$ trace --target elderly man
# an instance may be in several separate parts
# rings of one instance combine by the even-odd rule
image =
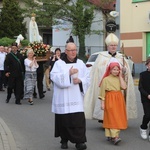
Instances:
[[[108,65],[112,62],[118,62],[120,65],[124,73],[124,77],[127,83],[127,89],[125,94],[126,104],[127,114],[128,118],[136,118],[137,114],[136,97],[135,98],[134,84],[130,69],[130,68],[125,58],[123,55],[117,52],[117,48],[119,40],[117,36],[115,34],[111,33],[106,37],[105,41],[107,46],[108,51],[104,51],[100,53],[91,71],[91,82],[90,87],[89,87],[85,96],[84,102],[85,110],[85,114],[87,119],[94,119],[103,120],[103,110],[100,109],[100,100],[98,100],[98,95],[100,90],[99,85],[100,82],[103,76]]]
[[[87,148],[86,143],[85,145],[86,140],[86,136],[85,134],[86,130],[85,119],[83,104],[83,101],[84,95],[89,84],[89,78],[88,71],[83,61],[77,58],[77,49],[75,44],[73,43],[67,43],[64,57],[55,62],[54,66],[50,74],[54,85],[54,90],[52,104],[52,112],[55,113],[55,137],[59,137],[60,135],[61,141],[61,149],[65,149],[69,148],[67,142],[69,141],[76,144],[75,147],[76,145],[77,150],[83,150]]]

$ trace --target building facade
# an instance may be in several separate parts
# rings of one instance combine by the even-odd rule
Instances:
[[[52,35],[53,35],[52,39],[53,47],[60,47],[64,52],[65,48],[66,42],[70,36],[71,34],[78,48],[79,44],[78,37],[73,35],[72,32],[72,24],[70,22],[64,21],[62,19],[62,24],[54,26],[53,25],[52,32],[53,30]],[[87,35],[85,36],[85,40],[86,52],[90,55],[95,52],[102,51],[103,51],[104,45],[103,33],[101,34],[95,34]],[[91,30],[102,30],[104,29],[102,13],[98,11],[95,11],[95,17],[91,26]]]
[[[137,70],[142,71],[143,69],[141,65],[142,63],[143,65],[145,61],[148,56],[150,56],[150,6],[150,0],[127,0],[123,1],[124,0],[120,1],[120,35],[121,41],[120,46],[123,42],[124,46],[124,51],[128,56],[132,56],[133,61],[137,64]]]

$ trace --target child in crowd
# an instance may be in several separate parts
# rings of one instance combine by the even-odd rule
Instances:
[[[143,117],[142,123],[140,127],[140,134],[142,139],[147,139],[148,137],[150,142],[150,130],[149,133],[149,137],[147,134],[148,124],[150,121],[150,56],[148,59],[147,57],[146,64],[147,70],[140,73],[139,81],[139,85],[138,86],[141,96],[141,100],[143,107],[144,114]]]
[[[121,140],[121,138],[119,136],[121,128],[122,129],[126,129],[127,127],[127,119],[125,101],[124,96],[122,92],[123,89],[124,91],[127,87],[122,75],[122,72],[120,66],[118,62],[112,62],[108,66],[100,84],[100,93],[98,98],[101,100],[101,109],[105,111],[104,112],[103,126],[105,129],[105,135],[109,141],[112,141],[116,146]]]

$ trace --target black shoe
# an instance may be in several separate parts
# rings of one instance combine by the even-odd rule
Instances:
[[[107,137],[107,141],[112,141],[112,137]]]
[[[46,91],[43,91],[43,93],[46,93]]]
[[[9,103],[9,99],[5,99],[7,100],[4,102]]]
[[[83,150],[87,149],[87,147],[85,143],[78,143],[80,144],[76,144],[75,146],[77,150]]]
[[[40,96],[40,99],[44,98],[46,96],[44,94]]]
[[[19,105],[23,104],[21,102],[16,102],[15,104]]]
[[[99,123],[103,123],[103,120],[98,120]]]
[[[0,91],[6,91],[4,89],[0,89]]]
[[[49,88],[46,89],[49,91],[51,91],[51,89]]]
[[[33,98],[37,98],[37,95],[33,95]]]
[[[68,144],[66,143],[62,143],[61,145],[61,149],[68,149]]]
[[[7,85],[4,85],[4,88],[7,88]]]

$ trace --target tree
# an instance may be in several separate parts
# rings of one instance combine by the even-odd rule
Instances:
[[[73,27],[72,32],[74,35],[78,36],[79,44],[79,57],[82,59],[86,58],[85,57],[85,35],[90,34],[91,32],[91,25],[94,18],[94,5],[92,5],[86,0],[78,0],[75,2],[71,2],[64,8],[59,11],[55,17],[59,18],[66,21],[71,22]]]
[[[41,25],[46,28],[51,28],[56,22],[54,24],[53,20],[54,22],[53,18],[62,7],[63,9],[65,5],[68,0],[37,0],[39,1],[31,0],[23,0],[21,1],[25,3],[24,14],[26,17],[30,17],[32,13],[35,13],[36,14],[36,18],[37,24]]]
[[[95,6],[90,3],[86,0],[42,0],[37,0],[41,3],[39,3],[39,8],[35,7],[31,9],[34,10],[37,15],[36,19],[38,23],[43,25],[46,27],[58,24],[61,23],[57,20],[63,19],[62,20],[70,22],[72,25],[72,34],[78,36],[79,42],[79,54],[80,58],[84,58],[85,56],[85,35],[90,34],[91,32],[91,27],[92,21],[94,17],[94,10]],[[30,1],[28,0],[24,0],[24,2]],[[29,4],[28,6],[28,10],[29,10]],[[28,12],[30,12],[29,11],[25,11]]]
[[[3,6],[0,16],[0,38],[5,37],[14,38],[14,36],[19,36],[17,35],[22,34],[24,36],[25,36],[26,30],[25,24],[23,23],[24,17],[22,15],[22,11],[17,0],[3,0]]]
[[[114,0],[38,0],[38,2],[33,0],[21,0],[24,1],[27,5],[26,9],[27,8],[25,12],[29,14],[27,15],[30,16],[32,12],[36,13],[36,19],[37,23],[43,27],[50,27],[53,25],[60,24],[62,23],[57,20],[63,19],[62,20],[70,22],[72,25],[72,34],[78,36],[79,42],[79,55],[82,59],[83,58],[85,54],[85,35],[91,34],[93,32],[91,29],[91,25],[94,18],[94,10],[95,8],[100,9],[103,13],[105,19],[107,20],[108,16],[108,14],[110,11],[109,6],[106,10],[106,8],[110,3],[116,1]],[[92,3],[96,4],[96,8],[93,4]],[[100,31],[98,32],[102,32],[104,31]]]

